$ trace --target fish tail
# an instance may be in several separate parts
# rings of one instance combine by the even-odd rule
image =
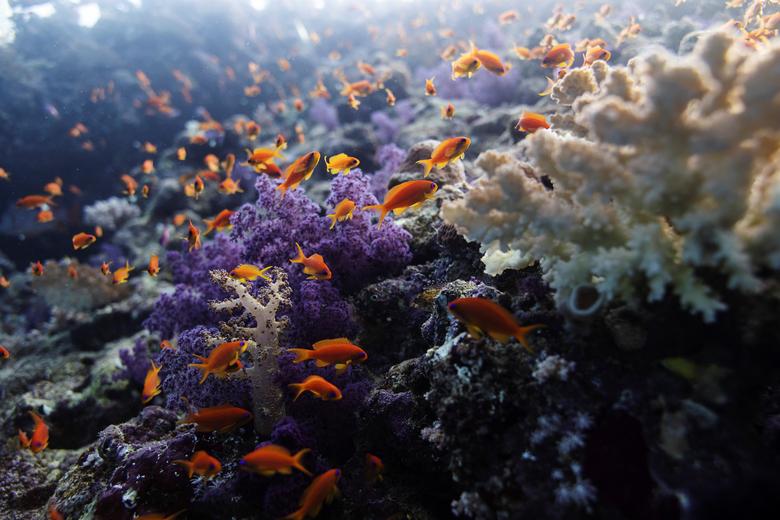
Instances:
[[[424,167],[424,176],[427,177],[430,173],[434,166],[434,164],[433,159],[423,159],[418,161],[417,160],[417,164],[422,164]]]
[[[204,220],[205,225],[206,223],[206,228],[203,234],[205,236],[215,229],[215,223],[216,219],[211,220],[205,219]]]
[[[193,463],[187,460],[174,460],[173,463],[180,465],[186,469],[189,478],[192,478],[192,476],[194,472],[194,467]]]
[[[326,216],[332,220],[332,222],[329,228],[330,229],[332,230],[335,226],[337,221],[337,218],[335,214],[329,214]]]
[[[303,263],[306,257],[300,245],[296,241],[296,247],[298,252],[296,257],[295,258],[290,260],[291,263]]]
[[[304,456],[311,451],[309,448],[305,448],[296,453],[293,457],[293,466],[311,478],[312,473],[303,466],[301,461]]]
[[[206,364],[204,363],[192,363],[194,364],[189,364],[188,367],[193,367],[198,369],[201,370],[202,374],[201,381],[200,379],[199,384],[203,384],[206,380],[208,377],[209,373],[210,373]]]
[[[279,185],[276,189],[282,191],[281,196],[282,200],[285,196],[288,188],[283,183]]]
[[[389,210],[387,210],[383,204],[373,205],[365,206],[361,209],[366,210],[371,210],[379,212],[379,216],[378,229],[381,228],[383,222]]]
[[[271,280],[270,276],[266,275],[265,273],[270,270],[273,266],[268,266],[262,269],[261,269],[258,276],[268,281],[272,281]]]
[[[535,325],[523,326],[518,326],[514,334],[514,336],[529,353],[533,353],[534,352],[528,343],[526,336],[528,334],[534,330],[546,327],[546,325],[542,324],[533,324]]]
[[[296,401],[301,395],[305,390],[303,384],[299,383],[294,383],[296,384],[288,384],[289,388],[292,388],[295,392],[295,394],[292,401]]]
[[[20,429],[19,431],[18,429],[18,437],[22,448],[29,448],[31,444],[31,440],[24,431]]]
[[[289,348],[287,352],[292,352],[297,357],[292,361],[295,363],[299,363],[308,360],[310,357],[310,350],[306,349],[294,348]]]

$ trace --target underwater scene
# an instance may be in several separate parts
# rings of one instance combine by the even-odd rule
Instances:
[[[762,519],[780,515],[780,0],[0,0],[0,520],[287,520]]]

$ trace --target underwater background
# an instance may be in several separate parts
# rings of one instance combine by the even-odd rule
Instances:
[[[686,519],[780,517],[780,283],[780,2],[772,0],[535,1],[0,0],[0,519],[450,519],[510,520],[531,518]]]

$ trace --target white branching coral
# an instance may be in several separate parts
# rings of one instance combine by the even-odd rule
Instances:
[[[224,270],[211,271],[212,280],[229,293],[235,294],[234,298],[210,303],[213,310],[233,312],[238,310],[242,313],[223,325],[228,336],[251,340],[248,349],[253,364],[247,371],[250,377],[256,430],[263,435],[269,435],[273,427],[284,415],[284,402],[282,392],[274,380],[278,371],[278,358],[282,351],[279,342],[280,336],[287,324],[287,319],[278,315],[279,310],[290,305],[291,290],[287,282],[286,273],[278,268],[273,268],[268,273],[273,280],[258,290],[256,295],[251,294],[249,286],[233,278]]]
[[[571,104],[571,128],[584,129],[586,133],[555,129],[532,134],[511,153],[487,151],[475,163],[484,173],[463,199],[444,204],[443,217],[470,239],[481,242],[487,271],[492,274],[538,261],[562,305],[575,287],[592,285],[607,299],[619,298],[632,303],[644,298],[657,301],[671,289],[684,307],[710,320],[725,306],[714,285],[702,275],[705,271],[723,276],[729,289],[746,292],[760,290],[759,270],[780,268],[780,106],[780,41],[751,50],[724,33],[712,33],[701,40],[692,54],[680,58],[662,51],[632,60],[627,67],[583,69],[571,72],[553,91],[558,100]],[[540,177],[548,176],[554,188],[546,189]]]
[[[109,197],[108,199],[100,200],[84,208],[84,219],[87,224],[94,225],[99,225],[107,230],[114,230],[127,221],[140,216],[141,212],[140,208],[125,198],[113,197]]]

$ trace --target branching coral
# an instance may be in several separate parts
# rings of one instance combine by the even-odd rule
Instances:
[[[87,224],[102,226],[105,230],[112,230],[117,229],[120,225],[128,220],[140,216],[141,210],[137,205],[132,203],[125,198],[113,197],[103,200],[99,200],[92,204],[84,208],[84,219]]]
[[[284,407],[283,394],[274,381],[279,368],[277,360],[282,351],[280,345],[280,335],[287,323],[286,319],[277,317],[281,309],[290,305],[291,290],[287,282],[287,276],[281,269],[275,268],[270,271],[272,281],[258,290],[256,296],[251,293],[248,286],[233,278],[224,270],[215,270],[211,272],[213,281],[235,296],[225,300],[211,303],[212,308],[217,311],[241,311],[241,315],[231,320],[225,327],[229,335],[235,338],[251,339],[252,343],[249,348],[252,364],[247,370],[250,376],[255,415],[255,429],[263,435],[270,435],[274,425],[284,416]]]
[[[445,204],[442,215],[469,238],[481,242],[489,273],[522,267],[538,259],[561,304],[575,287],[592,284],[606,297],[634,302],[645,296],[650,301],[661,299],[670,288],[683,306],[710,321],[725,307],[721,294],[705,272],[722,274],[729,289],[748,292],[760,289],[759,268],[780,268],[780,244],[776,232],[780,178],[776,173],[780,154],[780,100],[776,87],[780,82],[780,42],[752,51],[725,34],[714,33],[701,40],[693,53],[682,58],[660,52],[632,60],[627,67],[596,67],[571,72],[554,90],[557,100],[572,105],[572,122],[586,134],[578,135],[558,130],[537,132],[526,139],[516,154],[491,151],[482,155],[476,164],[485,172],[464,199]],[[548,175],[554,188],[548,191],[539,179]],[[533,167],[520,161],[520,151],[530,157]]]

